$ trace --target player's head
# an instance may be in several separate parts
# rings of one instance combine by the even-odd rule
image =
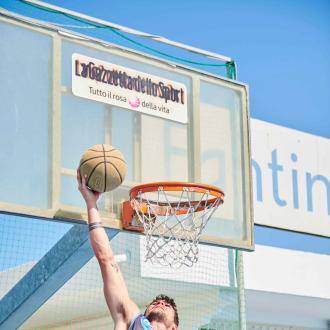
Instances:
[[[163,294],[160,294],[154,298],[154,299],[149,305],[146,310],[144,314],[152,324],[153,320],[154,322],[163,323],[165,327],[164,329],[168,329],[172,330],[178,329],[179,321],[177,309],[176,305],[173,299]]]

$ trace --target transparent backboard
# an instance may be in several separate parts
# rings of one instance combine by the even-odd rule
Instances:
[[[0,90],[1,106],[0,138],[2,175],[0,179],[0,205],[2,210],[39,216],[81,220],[86,218],[83,200],[77,190],[75,172],[82,154],[87,148],[95,144],[109,143],[122,151],[128,164],[128,172],[122,186],[112,192],[104,194],[100,202],[100,211],[105,222],[112,227],[121,228],[121,203],[128,198],[129,189],[136,184],[158,181],[178,181],[202,183],[216,186],[225,191],[225,203],[216,212],[205,229],[202,239],[203,243],[253,249],[249,135],[248,89],[245,84],[166,62],[149,56],[117,47],[110,47],[90,39],[83,40],[72,34],[59,33],[50,28],[0,16],[0,48],[3,56],[0,65],[1,76],[8,78]],[[125,83],[137,83],[140,87],[128,87],[118,78],[111,78],[111,72],[126,72]],[[97,79],[93,74],[104,74],[104,78]],[[121,88],[126,90],[121,94],[117,91]],[[151,87],[150,96],[146,88]],[[153,93],[152,88],[159,89]]]

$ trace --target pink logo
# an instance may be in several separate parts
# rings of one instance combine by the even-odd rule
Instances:
[[[135,100],[128,100],[128,104],[129,103],[131,107],[136,108],[138,108],[140,105],[140,99],[136,97]]]

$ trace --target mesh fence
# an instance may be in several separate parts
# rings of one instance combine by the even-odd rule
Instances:
[[[200,260],[192,267],[183,267],[178,270],[145,262],[145,237],[134,233],[120,232],[111,240],[113,249],[129,290],[130,296],[138,305],[142,312],[155,296],[162,293],[174,298],[178,307],[181,329],[200,329],[204,326],[221,321],[233,325],[232,329],[238,329],[238,292],[236,286],[235,267],[235,255],[232,250],[208,246],[200,246]],[[85,263],[75,259],[75,255],[62,260],[58,267],[53,269],[47,281],[40,283],[40,293],[32,292],[21,301],[25,303],[17,307],[19,311],[28,307],[40,305],[19,327],[19,329],[108,329],[114,326],[104,298],[102,279],[97,262],[90,249],[90,259]],[[28,280],[26,291],[39,279],[38,269],[50,268],[63,253],[58,248],[62,242],[70,244],[76,224],[50,221],[4,214],[0,214],[0,292],[1,296],[0,309],[0,316],[4,315],[8,302],[8,297],[14,296],[16,288]],[[54,282],[61,281],[61,276],[57,276],[60,269],[71,271],[77,262],[81,262],[79,268],[69,280],[65,280],[66,275],[64,270],[63,279],[57,290],[46,299],[44,295],[54,287]],[[73,247],[64,245],[63,252]],[[87,238],[86,243],[89,249],[89,242]],[[111,229],[107,232],[111,236]],[[75,249],[75,253],[82,248]]]

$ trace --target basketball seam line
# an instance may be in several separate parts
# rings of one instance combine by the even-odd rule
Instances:
[[[101,164],[102,164],[102,162],[100,163],[95,166],[94,167],[89,176],[87,182],[87,186],[89,186],[89,181],[96,168]]]
[[[91,160],[99,158],[103,158],[103,156],[96,156],[94,157],[88,158],[88,159],[83,161],[80,165],[81,166],[87,162]],[[126,161],[119,157],[113,156],[106,156],[106,158],[113,158],[121,161],[126,164],[127,164]]]
[[[114,164],[108,161],[106,161],[106,164],[108,164],[112,165],[114,169],[115,169],[119,176],[121,182],[122,184],[123,180],[122,177],[120,173]],[[94,167],[89,176],[87,180],[87,186],[89,183],[90,177],[91,177],[95,170],[100,164],[104,163],[103,161],[101,162],[94,166]]]
[[[123,181],[122,177],[120,173],[114,164],[113,164],[109,162],[110,166],[111,164],[119,176],[121,184]]]
[[[108,164],[110,164],[114,166],[116,165],[110,161],[107,160],[106,163]],[[102,161],[95,166],[99,166],[98,165],[103,163],[103,161]]]
[[[114,148],[113,149],[107,150],[99,150],[91,149],[87,149],[87,151],[102,152],[107,152],[118,151],[116,150],[120,151],[118,149]]]

